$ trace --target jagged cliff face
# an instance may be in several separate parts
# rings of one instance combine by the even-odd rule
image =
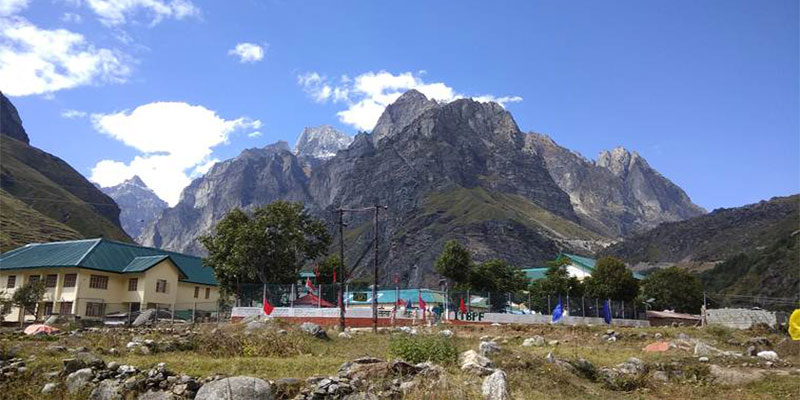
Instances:
[[[22,124],[22,122],[15,106],[0,91],[0,132],[5,135],[9,136],[26,144],[29,144],[29,138]]]
[[[120,216],[120,220],[122,227],[131,237],[135,238],[141,235],[145,227],[151,225],[164,209],[168,208],[168,204],[159,198],[137,175],[120,184],[112,187],[100,188],[103,192],[111,197],[119,206],[121,210]]]
[[[249,208],[279,199],[304,202],[311,212],[333,223],[337,207],[356,208],[381,204],[389,208],[381,213],[379,259],[384,283],[398,275],[405,284],[435,284],[439,277],[432,273],[433,262],[447,240],[456,238],[471,247],[478,261],[499,257],[521,267],[537,266],[564,250],[586,253],[596,249],[597,244],[617,235],[634,215],[625,211],[629,180],[634,190],[638,181],[653,176],[642,171],[646,163],[628,161],[618,174],[588,161],[566,158],[562,168],[548,160],[559,147],[543,148],[531,136],[521,132],[511,115],[499,105],[462,99],[446,104],[437,103],[412,89],[385,110],[372,134],[360,133],[347,147],[334,152],[321,143],[335,142],[336,133],[305,130],[293,155],[284,144],[244,151],[239,157],[219,164],[186,188],[178,205],[166,211],[142,236],[144,244],[201,254],[203,250],[196,237],[211,231],[215,223],[234,207]],[[366,273],[373,260],[370,245],[374,237],[371,214],[349,214],[345,234],[347,265],[357,264],[356,276]],[[585,170],[603,177],[613,187],[597,197],[610,197],[590,207],[573,199],[575,187],[591,193],[592,188],[584,179]],[[590,211],[604,207],[620,208],[598,218]],[[574,169],[580,177],[561,177]]]
[[[196,179],[183,191],[179,203],[174,207],[165,210],[153,224],[146,228],[138,240],[141,244],[195,254],[204,254],[204,249],[196,238],[210,232],[216,222],[223,218],[226,213],[235,208],[249,209],[278,200],[302,201],[312,208],[314,203],[308,194],[307,183],[308,179],[299,160],[290,150],[286,142],[281,142],[259,149],[246,149],[237,157],[214,165],[205,176]]]
[[[348,147],[353,139],[348,135],[339,131],[328,125],[322,125],[317,127],[308,127],[304,129],[297,141],[294,152],[298,157],[309,157],[322,160],[335,156],[337,152]]]
[[[650,167],[640,155],[620,147],[600,153],[596,163],[578,154],[560,146],[547,136],[531,132],[526,138],[526,147],[528,151],[539,155],[545,160],[548,170],[560,188],[569,195],[572,206],[584,225],[609,236],[625,236],[652,228],[664,222],[673,222],[704,214],[705,210],[693,204],[684,191]]]

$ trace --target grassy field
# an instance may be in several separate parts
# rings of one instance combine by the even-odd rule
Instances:
[[[674,328],[618,329],[621,338],[612,344],[601,339],[606,327],[527,326],[523,327],[455,327],[452,342],[459,352],[477,348],[482,336],[496,337],[503,350],[492,357],[495,366],[507,372],[512,398],[517,399],[621,399],[724,398],[728,400],[797,398],[800,391],[800,342],[781,342],[786,336],[774,333],[735,331],[720,329]],[[125,344],[135,336],[159,341],[177,337],[186,327],[176,328],[176,332],[133,331],[122,329],[109,332],[84,332],[79,336],[62,336],[47,338],[28,338],[6,331],[0,337],[0,351],[16,346],[19,354],[28,360],[26,374],[12,379],[0,379],[0,398],[33,399],[45,398],[40,391],[45,382],[44,374],[61,369],[62,359],[69,357],[68,353],[51,354],[46,347],[56,343],[70,348],[85,346],[105,360],[134,365],[144,370],[164,361],[170,370],[202,378],[217,375],[247,375],[269,380],[291,377],[303,379],[317,375],[335,375],[341,364],[359,357],[368,356],[390,359],[394,357],[389,343],[403,333],[385,333],[353,332],[353,339],[340,338],[330,330],[331,341],[325,341],[310,337],[284,323],[249,335],[244,335],[242,325],[196,326],[189,337],[193,346],[190,350],[161,352],[145,355],[125,352]],[[586,359],[596,367],[613,366],[632,357],[641,358],[653,371],[658,366],[675,362],[688,370],[707,371],[707,364],[702,364],[687,350],[673,349],[663,353],[645,353],[642,348],[653,341],[656,331],[669,340],[683,333],[724,350],[744,351],[740,344],[755,336],[767,336],[786,364],[770,369],[783,375],[769,374],[763,380],[745,385],[722,386],[706,379],[685,379],[662,383],[648,378],[635,389],[628,391],[611,390],[599,383],[546,362],[548,352],[567,360]],[[456,362],[443,364],[446,374],[434,390],[410,392],[407,399],[481,399],[481,379],[461,372]],[[522,340],[538,334],[549,340],[559,340],[558,346],[522,347]],[[748,361],[752,370],[759,361],[743,357],[732,361],[711,357],[711,364],[739,366]],[[71,398],[61,391],[48,398]],[[108,355],[111,347],[122,350],[119,355]],[[281,328],[287,330],[286,334],[275,333]]]

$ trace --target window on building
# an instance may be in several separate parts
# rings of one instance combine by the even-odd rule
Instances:
[[[128,291],[137,291],[138,289],[138,278],[130,278],[128,282]]]
[[[72,314],[72,307],[73,303],[71,302],[61,302],[60,305],[59,310],[59,314],[62,315],[68,315]]]
[[[55,288],[57,283],[57,274],[47,274],[45,278],[45,286],[48,288]]]
[[[14,288],[16,283],[16,276],[14,275],[9,275],[7,281],[7,288]]]
[[[162,279],[158,279],[156,283],[156,292],[159,293],[167,293],[167,281]]]
[[[209,299],[210,297],[210,288],[206,288],[205,291],[205,299]]]
[[[86,305],[86,317],[102,317],[104,313],[104,303],[88,302]]]
[[[53,302],[45,302],[44,305],[43,313],[45,316],[49,316],[53,314],[53,306],[54,306]]]
[[[28,283],[32,283],[30,284],[36,283],[40,281],[41,277],[40,275],[33,275],[28,277]]]
[[[64,276],[64,280],[63,287],[66,288],[74,287],[76,286],[77,278],[77,274],[73,273],[74,274],[65,274]]]
[[[194,298],[198,298],[199,296],[200,287],[196,286],[195,285],[194,292]]]
[[[107,289],[108,285],[108,276],[92,275],[90,277],[90,282],[89,287],[95,289]]]

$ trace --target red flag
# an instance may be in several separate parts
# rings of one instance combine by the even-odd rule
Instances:
[[[336,269],[334,269],[333,272],[333,283],[336,283],[337,281]]]
[[[461,297],[460,302],[459,310],[462,314],[467,312],[467,308],[465,305],[464,298],[462,298]]]
[[[307,280],[305,286],[312,292],[316,291],[316,288],[315,288],[310,280],[310,277],[307,277]]]
[[[406,302],[402,299],[398,299],[396,302],[396,304],[398,307],[403,306],[407,305],[406,304]]]
[[[423,310],[424,311],[426,311],[426,302],[422,299],[421,295],[421,291],[419,292],[418,293],[418,298],[419,308]]]
[[[270,315],[274,309],[274,308],[269,302],[267,298],[265,296],[263,303],[264,303],[263,308],[264,311],[266,315]]]

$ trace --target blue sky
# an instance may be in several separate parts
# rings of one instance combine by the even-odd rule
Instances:
[[[501,99],[523,130],[547,133],[562,145],[594,159],[600,151],[620,145],[642,154],[657,170],[683,188],[695,202],[708,209],[737,206],[800,191],[800,57],[798,1],[787,1],[553,2],[358,2],[149,0],[0,0],[0,88],[17,105],[33,144],[66,160],[83,174],[107,185],[137,173],[160,195],[174,204],[181,188],[215,161],[236,156],[242,149],[284,140],[292,144],[303,127],[329,123],[351,134],[370,125],[379,109],[407,87],[418,87],[445,100],[466,96]]]

